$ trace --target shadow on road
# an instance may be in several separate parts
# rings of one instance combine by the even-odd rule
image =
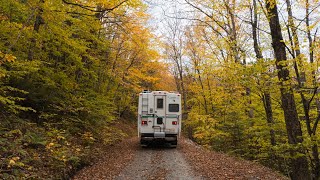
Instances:
[[[178,146],[174,146],[169,143],[166,143],[158,141],[153,141],[155,142],[151,142],[146,146],[141,146],[141,149],[156,150],[163,150],[170,149],[174,149]]]

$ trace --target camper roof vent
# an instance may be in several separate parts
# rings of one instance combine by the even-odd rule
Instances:
[[[150,91],[148,90],[143,90],[143,93],[150,93]]]

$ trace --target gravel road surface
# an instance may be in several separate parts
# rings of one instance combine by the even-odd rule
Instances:
[[[145,148],[140,147],[138,138],[132,138],[110,147],[101,153],[99,160],[90,166],[84,168],[75,175],[73,179],[78,180],[98,180],[102,179],[129,180],[195,180],[201,179],[234,180],[287,180],[288,178],[268,168],[256,163],[233,157],[217,152],[207,150],[184,137],[179,140],[177,148],[171,148],[167,146],[156,145],[151,147]]]
[[[118,180],[137,179],[171,179],[176,180],[180,179],[186,180],[201,179],[200,177],[196,177],[193,172],[192,167],[188,164],[184,158],[183,154],[180,152],[180,148],[170,148],[169,146],[161,145],[156,145],[146,148],[139,148],[132,163],[129,164],[120,174],[116,179]]]

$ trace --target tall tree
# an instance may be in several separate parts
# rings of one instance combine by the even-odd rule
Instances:
[[[258,39],[258,20],[257,5],[256,0],[253,0],[251,19],[252,31],[252,36],[254,45],[253,45],[256,57],[258,62],[261,61],[263,61],[263,55],[261,51],[261,47],[259,46]],[[271,98],[270,92],[266,91],[264,91],[262,95],[262,99],[265,111],[267,121],[270,127],[270,139],[271,145],[275,146],[276,144],[275,133],[273,127],[274,123]]]
[[[199,33],[193,33],[195,30],[192,32],[191,30],[187,30],[186,35],[187,41],[186,45],[189,56],[192,63],[193,68],[195,76],[196,76],[196,82],[198,82],[201,88],[201,93],[203,100],[203,109],[205,110],[205,114],[208,114],[208,101],[205,88],[204,85],[204,81],[202,75],[203,73],[201,72],[203,67],[203,62],[205,59],[203,55],[199,55],[205,53],[205,50],[199,48],[204,48],[204,47],[199,45],[203,42],[201,42],[201,37],[199,37]]]
[[[184,118],[186,118],[188,109],[187,108],[187,94],[186,85],[184,79],[184,62],[183,58],[184,54],[184,48],[183,50],[184,45],[183,32],[182,28],[183,28],[181,21],[178,19],[173,19],[173,21],[169,21],[167,22],[168,28],[168,36],[166,37],[165,48],[165,53],[168,59],[174,64],[174,69],[172,70],[176,73],[177,87],[178,90],[181,90],[183,101]]]
[[[294,97],[293,92],[290,81],[289,71],[286,64],[287,59],[286,54],[286,48],[283,40],[281,27],[279,20],[277,4],[275,0],[266,0],[266,6],[269,24],[271,32],[272,40],[272,46],[274,50],[276,61],[276,66],[278,70],[278,78],[281,84],[280,90],[281,92],[281,97],[282,107],[284,111],[284,115],[285,119],[288,138],[288,142],[298,149],[295,151],[303,155],[294,155],[295,150],[291,150],[293,157],[291,161],[291,165],[290,178],[298,180],[307,179],[311,179],[310,173],[308,167],[308,162],[305,156],[305,152],[304,148],[299,146],[303,141],[301,127],[299,120]]]
[[[294,60],[294,68],[296,75],[298,83],[298,86],[300,90],[299,93],[302,100],[304,114],[307,131],[308,134],[312,140],[312,149],[311,147],[312,154],[311,163],[314,164],[313,173],[316,180],[320,177],[320,165],[319,152],[317,143],[314,139],[313,129],[311,123],[310,109],[310,105],[317,91],[317,88],[314,89],[313,96],[308,100],[307,98],[302,90],[304,87],[304,82],[302,82],[305,78],[305,74],[304,72],[300,72],[303,67],[302,68],[303,62],[303,57],[302,59],[303,54],[301,53],[299,40],[298,35],[297,28],[295,24],[292,10],[292,6],[290,0],[286,0],[287,9],[288,15],[288,27],[289,35],[290,40],[292,47],[291,55],[293,56]],[[315,122],[314,127],[318,124],[316,124]],[[305,18],[308,18],[308,14],[307,17]]]

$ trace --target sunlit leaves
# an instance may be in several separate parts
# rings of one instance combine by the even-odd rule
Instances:
[[[5,62],[14,62],[16,59],[16,57],[11,54],[7,54],[3,53],[0,51],[0,65]]]

